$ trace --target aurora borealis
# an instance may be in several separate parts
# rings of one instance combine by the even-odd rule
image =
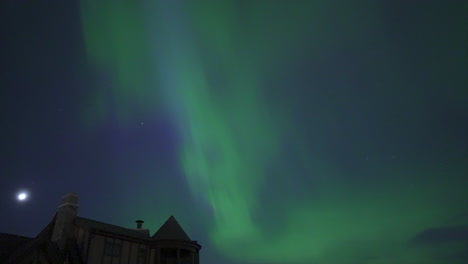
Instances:
[[[5,186],[21,184],[32,190],[41,188],[27,185],[33,180],[25,172],[35,171],[34,181],[53,193],[47,204],[50,209],[37,229],[41,228],[54,212],[55,198],[73,188],[82,198],[80,215],[127,227],[140,217],[149,228],[158,226],[173,213],[190,236],[202,243],[201,263],[252,264],[408,264],[465,263],[468,258],[468,237],[454,239],[424,236],[435,229],[468,230],[468,73],[468,4],[454,1],[319,1],[227,0],[223,1],[143,0],[82,0],[75,7],[75,37],[68,40],[74,47],[60,53],[74,58],[67,68],[73,79],[56,83],[72,84],[70,89],[46,88],[53,100],[46,96],[32,105],[53,105],[58,101],[67,102],[67,117],[57,117],[46,110],[34,118],[19,114],[25,120],[47,120],[45,128],[17,124],[2,137],[15,152],[9,163],[16,165],[2,172],[17,176]],[[51,162],[29,163],[38,153]],[[61,147],[45,148],[43,137]],[[5,104],[9,112],[18,107]],[[28,133],[42,136],[35,140]],[[22,232],[19,225],[10,227]]]

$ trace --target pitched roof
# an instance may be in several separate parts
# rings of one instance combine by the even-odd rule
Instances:
[[[83,262],[79,253],[76,253],[72,247],[76,247],[76,242],[70,240],[67,246],[64,250],[60,250],[56,244],[50,240],[56,220],[56,215],[52,220],[34,239],[29,239],[26,243],[22,243],[22,245],[10,253],[1,263],[12,264],[21,263],[30,256],[33,252],[37,251],[41,251],[44,257],[51,263],[64,263],[67,258],[69,263],[76,264],[82,264]]]
[[[192,241],[177,221],[174,216],[171,216],[160,228],[153,236],[152,238],[156,240],[169,240],[188,241]]]
[[[4,233],[0,233],[0,263],[4,263],[11,253],[12,252],[26,244],[33,239],[31,238]]]
[[[107,232],[126,236],[141,239],[149,239],[149,232],[147,233],[139,231],[134,229],[130,229],[114,225],[101,222],[81,217],[76,217],[75,222],[78,226],[88,227]]]

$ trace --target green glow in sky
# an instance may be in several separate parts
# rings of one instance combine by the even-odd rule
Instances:
[[[467,194],[463,194],[463,185],[455,180],[464,172],[461,163],[435,169],[420,165],[409,165],[402,162],[378,162],[361,173],[363,178],[352,176],[328,157],[324,145],[309,143],[321,132],[320,122],[307,119],[308,124],[296,118],[295,105],[300,104],[298,90],[286,85],[269,86],[289,65],[305,56],[315,58],[343,47],[342,39],[346,39],[348,48],[359,50],[362,45],[378,46],[385,51],[385,38],[378,34],[380,9],[373,5],[374,13],[353,5],[336,8],[326,1],[304,1],[291,4],[267,1],[189,1],[183,6],[181,1],[145,3],[134,1],[90,1],[83,1],[83,27],[89,58],[97,68],[112,72],[113,86],[97,88],[93,101],[97,103],[86,114],[98,119],[109,118],[110,112],[116,112],[119,119],[129,120],[142,109],[150,114],[161,101],[177,121],[182,138],[178,149],[180,164],[193,195],[200,203],[207,202],[213,212],[213,226],[209,226],[210,239],[223,254],[242,263],[363,263],[373,264],[394,263],[439,263],[435,254],[457,250],[458,246],[435,249],[410,245],[408,241],[420,232],[431,227],[458,224],[450,216],[460,214],[466,207]],[[333,118],[333,106],[312,114],[319,120]],[[301,193],[292,191],[298,184],[307,190]],[[338,17],[332,21],[326,14],[331,11]],[[339,29],[343,34],[332,35],[331,31]],[[314,91],[314,83],[306,88]],[[370,143],[362,149],[373,148]]]

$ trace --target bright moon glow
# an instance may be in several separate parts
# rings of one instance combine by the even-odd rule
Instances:
[[[26,200],[27,196],[28,195],[24,192],[20,193],[19,193],[17,197],[19,201],[23,201]]]

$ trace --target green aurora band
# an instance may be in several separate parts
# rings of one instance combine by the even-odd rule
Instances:
[[[165,109],[177,118],[182,140],[179,151],[180,163],[193,194],[202,203],[207,201],[212,210],[214,225],[209,227],[210,238],[221,253],[245,263],[319,263],[328,264],[365,263],[369,264],[398,263],[441,263],[438,255],[459,251],[459,245],[435,249],[428,246],[413,246],[407,242],[423,230],[438,226],[463,224],[451,217],[463,212],[468,197],[457,177],[466,172],[461,162],[450,167],[428,168],[416,164],[380,165],[369,169],[366,174],[379,174],[379,179],[362,182],[346,178],[346,172],[322,155],[323,147],[310,145],[307,132],[301,131],[301,124],[293,116],[288,97],[288,86],[281,91],[272,91],[268,86],[269,77],[283,70],[282,61],[293,62],[310,49],[319,54],[338,40],[321,28],[328,23],[323,11],[334,9],[329,1],[300,1],[292,5],[284,1],[251,1],[248,9],[240,11],[235,1],[151,1],[143,2],[132,0],[112,1],[82,0],[82,21],[89,59],[97,68],[112,72],[114,77],[111,94],[115,100],[110,105],[107,90],[99,87],[91,99],[95,107],[88,109],[87,116],[94,122],[107,118],[114,107],[123,124],[133,116],[136,106],[147,112]],[[335,23],[347,27],[346,34],[355,35],[347,45],[358,47],[363,36],[376,33],[379,9],[375,7],[374,20],[362,19],[360,9],[348,4],[338,9]],[[314,191],[300,197],[287,189],[298,173]],[[285,142],[295,154],[294,158],[302,167],[301,172],[285,160]],[[268,193],[272,199],[260,199],[260,193]],[[268,219],[262,218],[262,213],[269,211]],[[315,43],[306,36],[317,36]],[[280,186],[272,191],[268,186]],[[440,177],[448,179],[441,184]]]

